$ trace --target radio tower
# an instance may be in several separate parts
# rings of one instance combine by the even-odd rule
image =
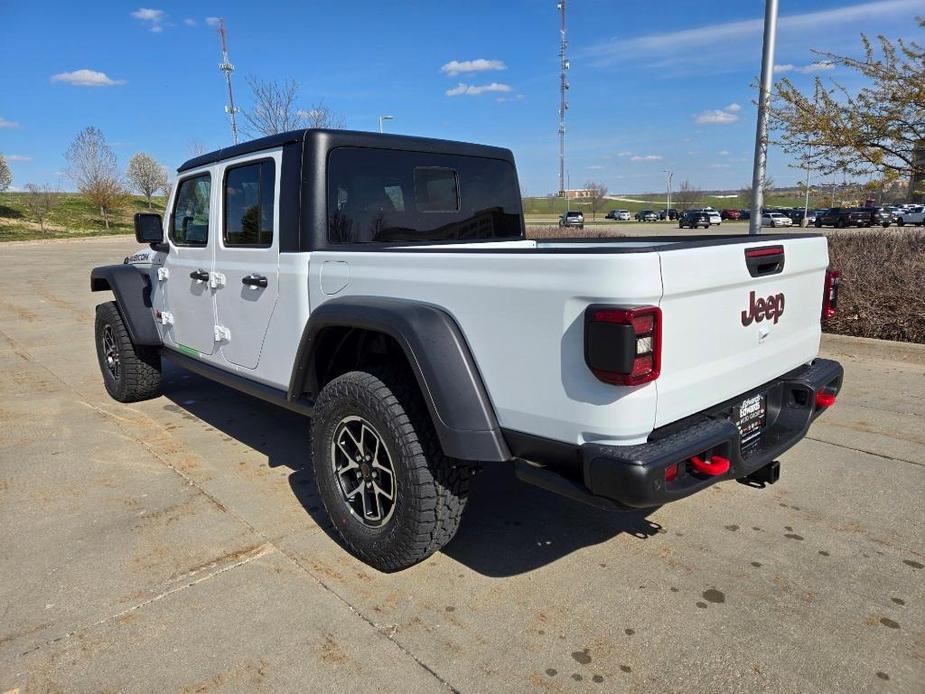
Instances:
[[[224,108],[230,116],[233,144],[238,144],[238,135],[236,121],[236,114],[238,110],[235,106],[234,102],[232,84],[232,74],[234,70],[234,66],[229,60],[226,37],[226,31],[223,19],[220,19],[218,30],[221,38],[222,52],[222,61],[219,65],[220,70],[225,74],[227,87],[229,104]]]
[[[567,55],[567,49],[566,0],[559,0],[556,7],[560,12],[560,95],[559,118],[559,153],[560,163],[559,170],[560,194],[564,195],[567,188],[565,168],[565,137],[566,131],[565,118],[568,107],[567,98],[567,91],[569,87],[567,76],[570,65]]]

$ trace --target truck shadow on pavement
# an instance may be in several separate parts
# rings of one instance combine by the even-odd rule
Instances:
[[[540,568],[583,548],[606,542],[622,533],[642,540],[665,530],[646,517],[656,509],[621,513],[602,511],[523,483],[515,478],[512,464],[485,464],[472,482],[469,503],[456,538],[442,552],[480,574],[493,577],[513,576]],[[292,494],[310,517],[331,539],[340,544],[340,540],[326,515],[315,485],[311,461],[309,431],[310,419],[241,393],[164,362],[164,381],[165,409],[193,416],[219,432],[266,456],[269,468],[284,467],[291,470],[288,479]]]

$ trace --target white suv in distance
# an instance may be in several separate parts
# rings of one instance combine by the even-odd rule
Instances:
[[[793,223],[790,218],[778,212],[766,212],[762,214],[761,223],[761,227],[791,227]]]

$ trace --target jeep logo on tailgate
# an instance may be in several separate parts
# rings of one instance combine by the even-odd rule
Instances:
[[[756,298],[754,290],[749,293],[749,304],[747,309],[741,312],[741,322],[743,326],[748,326],[753,322],[758,323],[762,322],[765,318],[772,319],[775,325],[784,312],[785,299],[783,292],[763,298]]]

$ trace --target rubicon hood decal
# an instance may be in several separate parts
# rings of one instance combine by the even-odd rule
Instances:
[[[749,300],[748,307],[741,312],[741,322],[743,326],[748,326],[753,323],[761,323],[764,319],[772,320],[776,325],[784,312],[785,300],[784,294],[780,293],[763,298],[756,298],[755,291],[751,291],[749,295]]]

